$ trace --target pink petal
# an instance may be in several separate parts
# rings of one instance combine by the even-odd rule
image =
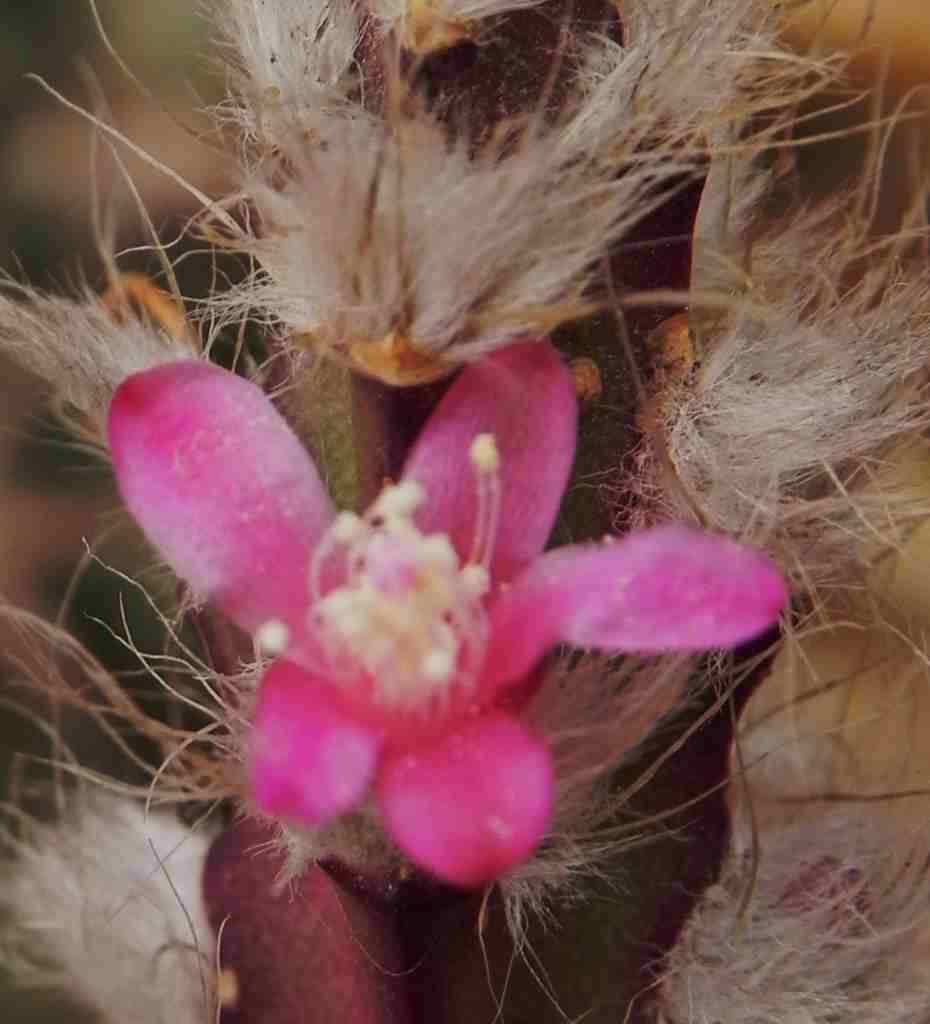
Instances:
[[[253,793],[259,808],[270,816],[293,819],[309,826],[317,826],[360,803],[374,775],[381,741],[375,732],[343,711],[338,705],[331,689],[292,663],[281,658],[273,664],[263,680],[255,714],[251,772]]]
[[[552,764],[548,749],[513,717],[500,713],[475,718],[433,745],[384,759],[377,792],[388,832],[412,861],[446,882],[470,888],[488,882],[527,859],[543,837],[551,819],[553,796]]]
[[[735,645],[757,635],[775,622],[789,597],[784,581],[767,557],[725,538],[678,526],[665,526],[631,535],[619,541],[596,546],[562,548],[540,557],[512,586],[499,594],[490,609],[491,635],[482,685],[486,693],[505,683],[519,681],[551,646],[560,643],[620,652],[699,651]]]
[[[427,499],[416,518],[421,531],[448,533],[462,558],[469,557],[475,532],[478,503],[474,469],[469,458],[470,445],[478,434],[493,433],[500,453],[501,511],[491,565],[492,576],[499,581],[508,579],[541,552],[554,523],[574,457],[577,409],[573,379],[549,341],[535,340],[506,348],[465,369],[431,416],[406,462],[402,478],[416,480],[426,489]]]
[[[112,401],[109,420],[110,445],[120,489],[128,507],[175,572],[190,583],[200,599],[212,599],[239,625],[252,632],[272,618],[299,628],[309,599],[307,582],[310,553],[331,519],[329,502],[309,455],[264,393],[252,383],[205,362],[177,361],[131,376],[119,387]]]

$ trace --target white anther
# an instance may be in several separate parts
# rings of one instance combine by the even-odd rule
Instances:
[[[497,533],[501,506],[500,454],[493,434],[485,433],[476,436],[470,447],[469,456],[476,473],[477,504],[474,533],[467,562],[489,566]]]
[[[351,606],[341,611],[335,619],[335,624],[340,633],[348,640],[363,638],[370,633],[371,627],[370,616],[363,607]]]
[[[500,464],[500,456],[494,435],[490,433],[476,435],[469,449],[469,456],[473,466],[481,474],[494,474],[498,472]]]
[[[351,630],[351,622],[358,617],[358,595],[353,591],[346,589],[338,589],[333,591],[317,605],[315,610],[322,620],[332,625],[341,633],[345,633],[347,629],[346,624],[350,623],[348,629]]]
[[[426,497],[423,487],[415,481],[406,481],[397,485],[386,487],[373,506],[373,511],[386,517],[395,517],[404,518],[408,517],[421,506]]]
[[[398,632],[408,632],[415,628],[419,617],[418,610],[408,604],[401,601],[382,602],[379,606],[371,608],[371,614],[376,617],[380,624]]]
[[[333,540],[338,544],[348,546],[360,538],[367,528],[359,516],[351,512],[343,511],[338,514],[331,528]]]
[[[451,651],[440,648],[435,648],[426,655],[421,664],[421,670],[426,678],[435,682],[445,682],[451,677],[455,664],[455,660]]]
[[[432,567],[454,571],[458,566],[458,557],[452,544],[447,535],[443,534],[433,534],[424,538],[418,545],[418,552],[424,563]]]
[[[259,649],[263,654],[273,657],[281,654],[287,649],[290,639],[290,631],[285,623],[277,619],[273,619],[266,622],[255,632],[254,639]]]
[[[490,574],[483,565],[471,563],[462,568],[460,577],[469,595],[473,597],[480,597],[488,592],[490,585]]]
[[[473,684],[486,644],[486,621],[481,599],[490,586],[488,570],[481,562],[496,532],[500,485],[495,471],[500,459],[492,434],[478,436],[470,451],[477,478],[478,500],[476,535],[479,551],[464,566],[451,539],[446,534],[421,534],[413,514],[427,498],[424,487],[411,479],[385,488],[363,518],[348,512],[337,517],[319,548],[311,572],[312,608],[308,615],[308,627],[317,634],[335,675],[356,678],[353,672],[345,670],[353,664],[370,676],[380,699],[389,704],[430,707],[430,699]],[[323,561],[341,546],[342,585],[321,593]]]

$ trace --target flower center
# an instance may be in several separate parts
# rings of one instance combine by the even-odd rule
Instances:
[[[310,625],[319,637],[335,677],[351,680],[359,667],[373,680],[377,699],[390,706],[411,709],[443,704],[454,689],[469,689],[480,670],[486,646],[487,623],[482,601],[490,586],[488,567],[496,529],[499,501],[498,454],[492,435],[480,435],[469,450],[478,481],[477,525],[469,558],[463,565],[447,534],[423,534],[414,523],[415,512],[428,498],[423,488],[413,480],[387,486],[363,518],[347,511],[339,515],[314,556],[311,573]],[[324,562],[338,552],[344,560],[344,583],[323,595],[320,584]]]

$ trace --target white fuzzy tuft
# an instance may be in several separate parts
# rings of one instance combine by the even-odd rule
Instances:
[[[902,242],[870,243],[849,210],[853,197],[780,217],[777,223],[736,224],[729,251],[705,240],[697,273],[701,282],[714,282],[717,294],[695,293],[692,320],[697,325],[701,360],[692,380],[674,385],[662,399],[661,437],[678,478],[678,492],[707,525],[767,547],[799,589],[826,599],[821,589],[845,585],[868,560],[893,548],[917,520],[930,514],[930,502],[896,480],[889,450],[920,441],[930,421],[927,402],[930,373],[930,273],[910,264]],[[736,220],[773,182],[761,173],[738,206]],[[752,255],[743,277],[730,259],[739,246]],[[720,267],[728,267],[731,292],[726,296],[720,289]]]
[[[230,52],[232,93],[219,111],[222,120],[230,120],[240,128],[246,141],[273,148],[278,142],[278,134],[296,114],[323,109],[337,109],[357,88],[354,58],[360,20],[352,3],[330,3],[326,0],[221,0],[212,4],[211,14],[220,26]]]
[[[754,111],[771,108],[798,90],[799,62],[786,60],[771,41],[772,14],[768,4],[752,0],[730,0],[710,6],[701,0],[624,5],[625,45],[594,36],[582,40],[577,74],[559,115],[550,121],[532,114],[475,152],[468,140],[455,141],[414,96],[392,105],[383,122],[353,103],[314,102],[310,90],[281,105],[273,134],[274,151],[252,155],[244,172],[244,187],[256,210],[255,227],[228,241],[256,257],[262,269],[239,289],[214,299],[220,322],[261,308],[269,325],[278,325],[301,343],[317,345],[370,369],[382,346],[400,338],[425,358],[453,364],[473,358],[524,333],[543,333],[586,313],[606,296],[585,294],[606,252],[684,180],[700,171],[708,138]],[[328,54],[331,41],[346,60],[348,35],[315,7],[303,19],[318,30],[314,53]],[[271,72],[267,67],[250,71],[258,93]],[[261,120],[261,110],[245,118],[252,125]]]
[[[6,867],[0,900],[10,919],[0,934],[0,950],[16,984],[60,989],[101,1012],[104,1020],[128,1024],[204,1024],[212,1019],[215,940],[207,921],[201,894],[201,878],[209,841],[204,831],[191,831],[169,814],[154,811],[147,818],[140,804],[98,795],[58,826],[34,826],[29,841],[11,840],[18,859]]]
[[[0,351],[46,384],[52,395],[65,403],[65,411],[76,412],[98,439],[103,437],[106,412],[114,390],[128,375],[176,358],[193,357],[193,350],[133,316],[119,318],[99,298],[89,294],[78,300],[38,293],[28,288],[7,283],[0,295]]]
[[[902,846],[899,836],[885,834],[866,819],[850,820],[835,814],[814,816],[795,826],[763,835],[756,862],[738,842],[726,864],[720,882],[705,893],[671,955],[659,993],[659,1021],[669,1024],[916,1024],[930,1017],[930,882],[925,834],[915,839],[913,847]]]
[[[834,800],[867,815],[875,826],[907,834],[914,822],[927,820],[930,809],[930,688],[928,684],[928,627],[930,623],[930,589],[927,584],[930,561],[930,521],[925,521],[909,538],[894,558],[884,560],[875,570],[850,583],[840,620],[837,607],[831,609],[833,621],[824,621],[824,615],[813,613],[798,631],[788,631],[766,679],[749,700],[740,721],[738,759],[734,751],[733,771],[745,770],[746,784],[732,787],[737,816],[746,816],[750,807],[762,828],[775,828],[820,811]],[[913,462],[909,452],[898,453],[898,468],[918,478],[925,497],[930,491],[930,452]]]

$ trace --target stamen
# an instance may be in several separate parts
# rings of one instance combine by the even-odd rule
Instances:
[[[332,526],[332,538],[338,544],[347,546],[359,539],[366,529],[363,519],[354,513],[345,511],[338,514]]]
[[[397,485],[385,487],[381,494],[372,507],[372,512],[390,518],[409,518],[422,504],[426,497],[425,492],[421,485],[414,481],[405,481]]]
[[[339,588],[327,596],[320,605],[325,612],[327,619],[346,640],[353,640],[363,636],[368,628],[368,608],[372,603],[370,595],[363,589],[350,590],[346,588]]]
[[[461,572],[461,578],[469,593],[475,597],[480,597],[488,592],[490,585],[490,575],[487,569],[482,565],[473,563],[464,566]]]
[[[432,567],[450,570],[458,568],[458,557],[448,537],[443,534],[428,535],[422,542],[420,548],[424,561]]]
[[[451,652],[444,649],[438,648],[431,651],[422,662],[421,669],[424,675],[429,679],[436,682],[446,682],[451,676],[455,665],[454,658]]]
[[[290,631],[285,623],[276,619],[272,619],[263,624],[255,633],[254,638],[256,644],[262,654],[272,657],[282,654],[288,647],[290,640]]]
[[[413,480],[386,487],[363,518],[346,512],[338,516],[318,548],[310,571],[314,602],[308,620],[319,636],[333,680],[352,684],[360,671],[371,678],[381,701],[425,714],[441,713],[454,691],[469,688],[477,678],[487,641],[487,623],[482,601],[490,586],[489,570],[477,557],[489,560],[499,509],[498,450],[493,437],[488,434],[477,437],[469,452],[478,477],[477,556],[464,567],[448,535],[420,533],[412,516],[427,497],[422,486]],[[337,546],[342,548],[341,584],[321,595],[322,566]]]
[[[332,555],[334,548],[341,546],[350,548],[364,540],[370,528],[361,517],[352,512],[344,511],[337,515],[332,525],[324,535],[312,556],[309,574],[309,587],[312,603],[316,604],[322,599],[321,584],[322,571],[325,561]]]
[[[501,494],[499,470],[501,457],[493,434],[486,433],[476,436],[469,450],[469,456],[476,473],[477,502],[476,529],[468,562],[489,568],[499,523]]]
[[[499,525],[501,500],[501,493],[500,478],[496,473],[482,478],[485,488],[486,496],[484,500],[486,507],[485,541],[481,556],[480,563],[485,569],[489,569]]]
[[[500,462],[499,450],[493,434],[485,433],[476,436],[471,445],[469,453],[470,459],[477,472],[482,475],[498,473]]]

